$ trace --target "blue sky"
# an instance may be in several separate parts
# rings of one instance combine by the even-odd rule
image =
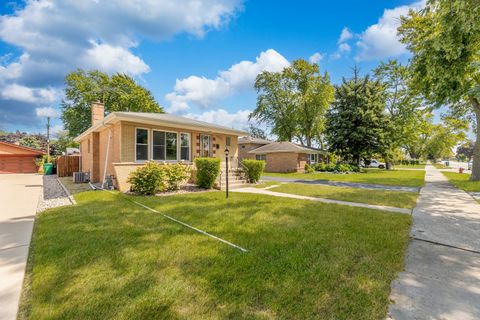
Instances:
[[[275,71],[280,70],[293,60],[300,58],[309,59],[319,63],[321,70],[329,72],[334,83],[339,83],[342,77],[350,75],[352,67],[358,65],[363,72],[368,72],[380,62],[394,57],[406,62],[409,53],[398,41],[395,31],[399,17],[410,9],[422,7],[423,1],[339,1],[191,0],[177,1],[147,0],[142,1],[126,0],[111,1],[97,0],[40,0],[36,1],[3,1],[0,10],[0,128],[6,130],[23,130],[34,132],[42,130],[46,115],[58,115],[65,74],[79,67],[86,69],[98,69],[111,73],[119,71],[129,73],[152,92],[159,103],[169,112],[238,128],[246,128],[248,113],[255,107],[256,95],[252,88],[254,77],[263,70]],[[61,121],[55,119],[55,130],[61,130]]]

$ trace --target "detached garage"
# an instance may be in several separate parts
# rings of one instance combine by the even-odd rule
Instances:
[[[11,173],[33,173],[37,172],[37,167],[35,161],[38,157],[46,154],[42,151],[27,147],[17,145],[0,141],[0,174]]]

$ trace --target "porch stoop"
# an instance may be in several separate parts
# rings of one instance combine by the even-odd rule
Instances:
[[[242,187],[243,186],[248,185],[248,182],[242,169],[229,169],[228,174],[229,189],[233,189]],[[220,190],[225,190],[226,188],[226,174],[225,170],[222,170],[219,176],[218,180],[218,184],[220,188]]]

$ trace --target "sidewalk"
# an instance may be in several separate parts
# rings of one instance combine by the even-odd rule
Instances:
[[[0,176],[0,202],[1,206],[0,213],[0,320],[12,320],[16,319],[17,310],[23,283],[25,268],[27,260],[29,246],[37,205],[42,187],[42,176],[35,174],[6,174]]]
[[[388,206],[379,205],[375,205],[337,200],[322,198],[306,196],[284,193],[271,191],[267,190],[268,187],[263,189],[257,188],[248,187],[246,188],[242,188],[231,190],[231,192],[247,193],[262,194],[271,196],[291,198],[297,199],[314,201],[333,204],[337,204],[358,207],[386,211],[405,214],[410,214],[411,210],[409,209],[392,207]]]
[[[405,269],[393,283],[390,298],[392,302],[389,309],[389,319],[458,319],[467,320],[480,319],[480,205],[467,193],[452,186],[439,170],[430,165],[426,165],[426,185],[421,191],[417,206],[413,211],[413,224],[411,233],[412,239],[408,248]]]

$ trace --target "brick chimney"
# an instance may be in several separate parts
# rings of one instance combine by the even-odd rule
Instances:
[[[96,124],[101,122],[104,118],[104,112],[105,112],[104,108],[104,104],[98,101],[96,101],[92,103],[91,108],[91,114],[92,126],[96,125]]]

